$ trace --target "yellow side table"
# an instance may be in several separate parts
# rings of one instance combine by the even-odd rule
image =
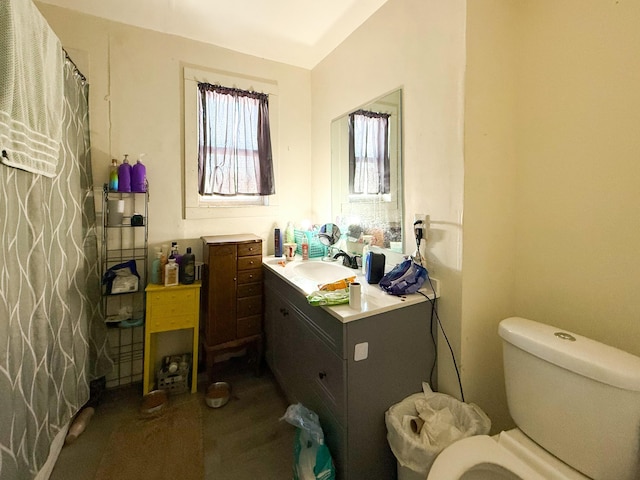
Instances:
[[[191,392],[195,393],[197,388],[198,344],[200,294],[201,282],[197,281],[192,284],[166,287],[162,285],[149,284],[146,288],[146,311],[144,357],[143,395],[149,393],[153,388],[155,383],[154,366],[156,359],[155,333],[184,329],[193,329],[192,365],[191,374],[192,379]]]

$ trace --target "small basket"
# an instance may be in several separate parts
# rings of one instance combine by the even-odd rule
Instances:
[[[296,253],[302,255],[302,240],[305,235],[309,246],[309,258],[323,257],[327,255],[327,247],[320,243],[317,236],[317,232],[310,231],[294,230],[295,239],[296,245],[297,243]]]
[[[163,361],[163,367],[156,373],[157,381],[157,389],[166,391],[170,395],[183,393],[189,390],[189,383],[191,356],[188,352],[181,355],[174,355],[165,357]],[[177,370],[174,371],[170,368],[173,363],[177,363]]]

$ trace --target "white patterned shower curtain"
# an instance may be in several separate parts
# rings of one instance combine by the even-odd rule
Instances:
[[[90,380],[104,376],[113,366],[107,354],[106,331],[100,312],[100,281],[89,138],[88,85],[71,62],[67,61],[64,70],[64,104],[63,135],[56,177],[51,178],[0,165],[0,479],[25,480],[34,478],[47,459],[52,440],[88,400]]]

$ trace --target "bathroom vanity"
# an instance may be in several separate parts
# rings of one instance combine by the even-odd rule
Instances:
[[[387,444],[384,416],[386,410],[409,395],[421,391],[423,380],[428,382],[435,355],[430,332],[431,303],[421,295],[415,294],[404,298],[388,296],[375,285],[364,284],[362,308],[353,309],[347,305],[332,307],[312,307],[306,300],[307,291],[300,287],[301,283],[287,274],[292,268],[280,266],[273,258],[264,262],[266,360],[291,404],[299,402],[317,413],[340,480],[388,480],[396,477],[396,461]]]

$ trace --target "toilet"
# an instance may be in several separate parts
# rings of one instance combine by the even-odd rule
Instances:
[[[496,480],[500,479],[545,480],[640,480],[640,358],[581,336],[523,318],[513,317],[502,321],[499,326],[499,334],[503,341],[503,354],[507,399],[510,413],[517,427],[494,436],[473,436],[454,443],[443,450],[436,459],[427,480]]]

